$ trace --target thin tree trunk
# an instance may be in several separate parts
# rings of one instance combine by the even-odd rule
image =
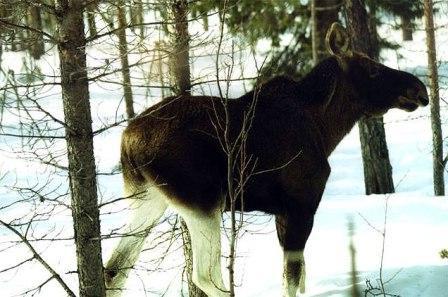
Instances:
[[[145,26],[143,25],[144,21],[144,8],[143,1],[141,0],[137,0],[136,3],[135,2],[138,18],[138,27],[140,31],[140,37],[143,41],[144,38],[145,32]]]
[[[39,59],[43,55],[45,51],[43,35],[37,32],[31,31],[33,32],[28,32],[29,36],[29,52],[34,59]],[[28,25],[32,28],[42,31],[42,21],[41,12],[40,8],[36,5],[30,5],[28,8],[28,12],[27,21]]]
[[[162,97],[165,97],[165,86],[163,68],[163,55],[162,50],[163,46],[161,42],[156,42],[155,47],[157,54],[157,70],[156,70],[159,76],[161,89],[161,93]]]
[[[188,31],[188,0],[174,0],[171,5],[172,12],[174,17],[175,26],[174,42],[171,65],[174,77],[176,81],[176,94],[190,94],[190,88],[191,84],[190,73],[189,50],[189,43],[190,37]]]
[[[358,124],[359,128],[363,162],[364,170],[364,177],[366,194],[378,194],[391,193],[395,192],[392,176],[392,172],[386,140],[384,126],[382,118],[370,118],[361,120]],[[346,6],[348,29],[352,38],[352,43],[354,51],[362,52],[375,59],[376,52],[373,46],[375,43],[372,34],[369,29],[369,18],[363,0],[346,0]]]
[[[185,221],[182,219],[180,219],[181,225],[183,244],[183,248],[185,260],[185,270],[187,278],[189,297],[207,297],[207,295],[200,290],[193,282],[192,278],[193,262],[193,257],[191,243],[191,238]]]
[[[338,12],[340,8],[341,4],[340,0],[311,0],[312,29],[312,45],[313,61],[314,65],[315,65],[324,58],[328,56],[326,49],[325,40],[326,33],[333,22],[338,21]]]
[[[98,209],[96,175],[93,145],[92,123],[89,98],[89,93],[86,66],[85,39],[83,13],[84,7],[81,1],[58,0],[58,7],[59,12],[58,19],[61,40],[58,46],[60,62],[62,95],[66,128],[66,136],[69,170],[69,178],[72,203],[72,213],[74,224],[74,234],[76,249],[79,280],[79,291],[81,297],[105,297],[105,289],[101,251],[99,208]]]
[[[434,192],[436,196],[442,196],[445,194],[444,183],[443,147],[441,122],[440,117],[440,104],[438,80],[437,57],[436,52],[434,27],[433,12],[433,4],[432,0],[424,0],[424,6],[425,24],[427,44],[428,54],[428,63],[430,83],[431,98],[430,102],[431,112],[431,121],[433,136],[433,168]]]
[[[174,77],[176,84],[175,91],[176,95],[190,94],[190,87],[191,83],[190,78],[189,47],[189,43],[190,37],[188,31],[188,24],[187,20],[188,14],[188,4],[187,0],[173,0],[171,3],[171,9],[174,20],[173,52],[170,63],[171,71]],[[186,264],[185,268],[187,276],[189,295],[191,297],[207,297],[207,295],[203,292],[192,281],[193,257],[191,246],[191,239],[186,224],[182,218],[181,220],[181,225],[183,230],[184,252]]]
[[[401,23],[402,35],[403,41],[412,41],[413,39],[413,30],[411,21],[410,17],[406,16],[401,16]]]
[[[97,29],[95,19],[95,15],[96,7],[97,3],[93,2],[86,7],[87,12],[87,17],[89,36],[91,37],[97,35]]]
[[[141,0],[134,0],[133,2],[132,0],[132,5],[130,6],[129,11],[130,22],[133,26],[134,28],[138,28],[142,37],[144,26],[140,24],[144,23],[143,22],[143,1]]]
[[[125,98],[126,113],[128,118],[134,118],[135,114],[133,106],[133,95],[131,86],[131,82],[128,57],[128,52],[126,36],[126,29],[127,24],[126,19],[125,4],[124,0],[117,0],[117,6],[118,26],[123,29],[118,31],[119,47],[119,51],[121,63],[121,70],[123,78],[124,100]]]

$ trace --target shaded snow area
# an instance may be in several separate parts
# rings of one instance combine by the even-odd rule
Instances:
[[[397,194],[365,196],[359,139],[357,127],[345,138],[330,158],[332,172],[320,206],[315,217],[315,224],[305,251],[307,278],[305,297],[350,296],[351,283],[348,222],[353,221],[358,283],[361,293],[370,285],[371,293],[377,293],[381,279],[387,293],[404,297],[448,297],[448,260],[440,258],[439,251],[448,248],[448,197],[433,197],[432,176],[431,133],[428,107],[414,112],[390,111],[384,119]],[[272,217],[257,212],[245,215],[246,222],[237,244],[236,279],[238,287],[236,291],[238,297],[281,297],[282,267],[282,252],[279,246]],[[186,285],[182,282],[183,254],[178,232],[173,238],[170,231],[176,219],[168,213],[163,221],[149,236],[140,260],[131,274],[123,295],[128,297],[155,296],[176,297],[188,295]],[[54,197],[67,191],[67,177],[64,171],[53,171],[20,151],[23,140],[12,138],[0,140],[0,176],[9,173],[0,181],[5,187],[0,187],[1,207],[21,197],[10,187],[44,185],[49,179],[48,196]],[[61,276],[76,293],[77,287],[75,247],[72,240],[33,242],[36,249]],[[120,85],[95,83],[91,85],[92,111],[95,130],[122,117],[123,105],[118,103],[121,99],[122,90]],[[37,261],[32,261],[19,268],[0,273],[0,297],[16,296],[45,282],[50,276]],[[424,32],[416,32],[414,42],[405,44],[400,52],[404,57],[397,62],[395,52],[383,52],[386,65],[422,74],[425,70]],[[118,165],[120,137],[124,124],[95,137],[95,156],[99,172],[109,172]],[[48,221],[36,223],[30,234],[37,238],[45,235],[61,239],[73,237],[70,212],[65,206],[57,206]],[[0,227],[0,271],[28,259],[31,255],[25,246],[12,243],[18,239],[6,229]],[[101,208],[102,234],[120,231],[127,219],[126,203],[119,202]],[[99,175],[98,182],[101,202],[117,199],[122,196],[122,183],[120,175]],[[46,101],[42,104],[58,118],[63,118],[59,89],[48,90]],[[135,88],[136,109],[140,111],[157,101],[157,90],[146,99],[147,89]],[[30,212],[35,206],[20,206],[0,210],[0,218],[6,222]],[[40,290],[32,293],[41,297],[66,296],[56,281],[52,280]],[[215,65],[213,59],[197,58],[194,65],[195,77],[202,77],[202,71]],[[438,42],[446,47],[438,49],[444,61],[448,61],[448,30],[440,29]],[[65,165],[64,144],[62,139],[53,142],[50,148]],[[118,238],[103,240],[103,255],[106,263]],[[90,64],[99,63],[107,50],[101,50],[89,49]],[[448,63],[440,65],[446,79],[441,85],[442,99],[447,101]],[[4,53],[4,66],[22,60],[10,53]],[[57,57],[50,56],[40,65],[45,73],[52,73],[43,64],[57,64]],[[448,132],[446,103],[442,103],[442,122],[444,130]],[[233,84],[229,93],[236,96],[244,92],[241,85]],[[3,124],[14,125],[14,115],[4,112]],[[223,262],[228,252],[228,239],[223,231]],[[216,93],[216,87],[209,87],[204,94]],[[401,34],[385,29],[382,34]],[[223,274],[227,277],[227,271],[223,265]],[[251,64],[250,57],[242,58]],[[214,76],[213,68],[207,74]],[[228,214],[223,219],[228,224]]]

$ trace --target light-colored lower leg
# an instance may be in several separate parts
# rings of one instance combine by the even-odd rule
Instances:
[[[190,233],[193,256],[193,282],[205,293],[210,297],[228,297],[229,294],[224,285],[221,272],[221,234],[220,230],[221,216],[221,212],[217,211],[210,215],[206,215],[191,211],[185,210],[179,210],[179,214],[183,217]]]
[[[136,262],[142,249],[146,237],[151,228],[156,224],[167,208],[167,203],[164,195],[156,186],[148,186],[150,187],[137,189],[133,190],[134,195],[131,199],[132,216],[131,220],[125,228],[124,235],[117,246],[114,250],[111,257],[107,263],[105,271],[106,284],[108,288],[107,297],[116,297],[120,296],[130,270]]]
[[[305,277],[306,279],[305,261],[303,251],[284,251],[284,262],[283,285],[283,297],[295,297],[299,288],[301,294],[305,293]]]

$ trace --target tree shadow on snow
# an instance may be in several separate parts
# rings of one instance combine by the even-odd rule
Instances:
[[[441,266],[418,266],[394,269],[383,269],[383,281],[386,293],[397,295],[403,297],[428,297],[433,296],[448,297],[448,264]],[[311,284],[310,291],[304,295],[308,297],[351,296],[351,290],[352,286],[351,281],[350,274],[348,273],[324,279]],[[358,280],[357,284],[362,297],[367,287],[366,282],[369,281],[373,287],[379,287],[379,271],[369,271],[367,272],[358,272]],[[365,296],[375,296],[370,293]]]

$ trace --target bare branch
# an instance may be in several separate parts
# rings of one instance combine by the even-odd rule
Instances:
[[[45,282],[40,286],[42,286],[52,279],[54,278],[63,288],[70,297],[77,297],[56,271],[46,262],[34,248],[25,236],[23,235],[17,230],[9,224],[5,222],[2,220],[0,220],[0,223],[20,238],[23,243],[27,246],[32,253],[34,258],[45,267],[45,268],[51,275],[51,277]]]

